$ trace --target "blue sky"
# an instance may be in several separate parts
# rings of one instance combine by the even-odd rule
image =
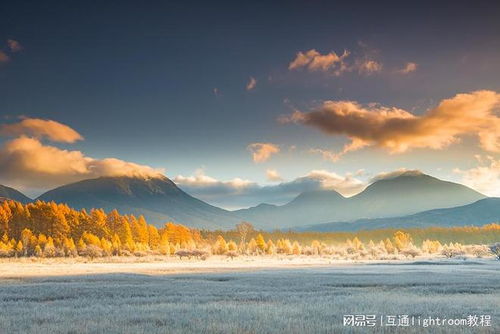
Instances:
[[[297,110],[307,112],[327,100],[372,103],[401,108],[418,116],[456,94],[483,90],[500,92],[500,6],[493,1],[461,3],[454,2],[389,4],[383,3],[346,4],[342,2],[300,1],[243,3],[239,2],[129,2],[101,4],[29,1],[0,4],[0,40],[10,60],[0,63],[0,112],[5,123],[17,122],[19,116],[54,120],[70,126],[84,137],[83,141],[54,144],[61,149],[78,150],[96,159],[111,157],[164,169],[169,177],[193,175],[199,168],[216,180],[244,179],[264,185],[278,183],[267,179],[265,171],[273,169],[287,182],[316,170],[324,170],[341,175],[366,170],[358,179],[366,181],[378,173],[402,168],[419,169],[442,178],[460,181],[466,176],[455,171],[478,168],[480,155],[488,167],[499,158],[498,152],[485,151],[471,134],[460,136],[461,141],[441,149],[417,148],[396,155],[376,145],[346,154],[333,163],[309,151],[312,147],[337,152],[350,140],[344,135],[327,135],[316,128],[299,124],[282,124],[276,120]],[[290,70],[289,65],[299,53],[314,49],[321,55],[349,51],[350,67],[358,60],[374,60],[382,69],[369,74],[352,69],[337,76],[328,71]],[[274,143],[281,151],[264,162],[255,164],[247,147],[250,143]],[[7,40],[18,40],[23,50],[13,52],[7,47]],[[41,187],[27,184],[14,184],[35,194]],[[406,75],[400,72],[410,62],[417,68]],[[245,88],[252,76],[257,83],[251,91]],[[225,206],[238,207],[238,202]]]

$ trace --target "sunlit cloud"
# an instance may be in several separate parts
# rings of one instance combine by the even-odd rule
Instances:
[[[371,183],[382,180],[391,179],[398,177],[404,174],[408,176],[410,175],[413,176],[423,175],[423,172],[419,170],[413,169],[401,168],[396,170],[388,172],[380,172],[370,179],[369,183]]]
[[[15,53],[21,51],[22,51],[23,47],[22,46],[18,41],[12,39],[8,39],[10,40],[7,40],[7,44],[10,51],[10,52]]]
[[[340,152],[331,154],[331,160],[335,160],[343,154],[370,146],[382,147],[392,153],[403,153],[415,148],[426,148],[438,150],[460,141],[461,137],[468,135],[477,137],[481,148],[487,151],[500,152],[500,117],[495,113],[500,103],[500,94],[485,90],[462,94],[458,94],[452,98],[441,101],[438,106],[419,116],[395,107],[386,107],[376,104],[362,105],[354,101],[325,101],[318,107],[308,112],[295,111],[293,114],[279,118],[280,122],[285,123],[289,122],[306,125],[316,128],[329,135],[345,135],[352,141]]]
[[[298,52],[294,60],[290,62],[288,66],[289,70],[296,70],[301,68],[305,68],[310,71],[315,71],[330,72],[335,75],[339,75],[349,69],[345,63],[345,59],[350,55],[349,51],[345,50],[342,55],[338,55],[336,52],[332,52],[325,54],[321,54],[314,49],[310,50],[305,52]]]
[[[500,197],[500,160],[490,156],[484,158],[480,156],[476,156],[479,164],[478,166],[470,169],[463,170],[458,168],[454,169],[454,172],[462,176],[462,183],[486,195]]]
[[[26,118],[16,123],[0,125],[0,135],[5,136],[15,136],[13,137],[24,135],[41,139],[45,138],[55,142],[73,143],[76,141],[84,139],[77,131],[66,125],[52,120],[47,120],[32,118]]]
[[[397,73],[402,74],[408,74],[416,71],[418,66],[416,63],[412,62],[408,62],[402,69],[397,70]]]
[[[89,157],[80,151],[63,150],[53,146],[45,145],[35,138],[22,137],[6,142],[0,150],[0,181],[25,188],[40,188],[56,186],[85,179],[106,176],[153,177],[163,173],[163,170],[154,169],[150,167],[112,158],[96,159]]]
[[[10,61],[11,59],[12,54],[16,53],[22,50],[23,48],[21,44],[18,41],[10,39],[8,40],[7,41],[7,45],[3,48],[5,51],[0,50],[0,63],[6,63]],[[9,56],[8,52],[9,53],[11,54]]]
[[[237,178],[226,181],[221,181],[206,175],[204,169],[197,169],[194,175],[190,176],[179,175],[174,178],[174,182],[180,186],[187,189],[198,189],[198,193],[202,192],[207,195],[213,194],[216,195],[236,195],[248,188],[256,186],[256,183],[248,180]]]
[[[9,62],[10,58],[5,52],[1,51],[0,52],[0,63],[4,63]]]
[[[261,163],[267,161],[272,155],[277,153],[281,151],[280,150],[279,146],[271,143],[253,143],[249,145],[248,145],[247,149],[251,152],[253,160],[256,163]]]
[[[320,189],[330,190],[334,190],[340,193],[345,196],[351,196],[360,192],[366,187],[365,183],[355,177],[356,174],[348,173],[343,176],[336,173],[323,170],[313,170],[301,179],[306,179],[313,180],[317,181],[320,186]]]
[[[158,169],[114,158],[95,159],[86,155],[82,151],[61,149],[55,146],[44,144],[42,140],[47,139],[55,142],[70,143],[84,139],[77,131],[66,125],[55,121],[29,118],[25,118],[18,123],[0,125],[0,135],[17,137],[4,143],[0,150],[0,182],[23,189],[44,189],[90,178],[106,176],[157,177],[164,173],[164,169]]]
[[[363,60],[358,60],[355,65],[355,69],[357,70],[359,74],[366,75],[370,75],[381,72],[383,67],[382,63],[379,62],[371,59],[361,59]]]
[[[223,181],[217,179],[206,175],[203,170],[199,170],[192,176],[184,176],[180,175],[174,178],[174,182],[182,189],[194,196],[215,205],[230,209],[253,206],[257,205],[261,203],[283,204],[291,200],[303,192],[307,191],[324,190],[333,190],[337,191],[345,196],[350,196],[361,192],[367,185],[357,178],[361,173],[361,171],[341,175],[325,170],[313,170],[305,175],[290,181],[282,181],[281,183],[274,185],[263,186],[251,181],[237,178],[231,180]]]
[[[269,169],[267,170],[266,171],[266,176],[268,181],[275,182],[279,182],[283,181],[283,179],[276,169]]]
[[[246,86],[246,90],[249,91],[253,90],[253,88],[254,90],[257,84],[257,80],[255,78],[251,77],[250,78]]]
[[[346,72],[357,72],[358,74],[368,76],[382,71],[383,65],[381,62],[374,59],[374,53],[365,47],[363,47],[362,55],[357,57],[352,56],[351,52],[345,49],[341,56],[334,51],[324,54],[322,54],[314,49],[307,51],[297,53],[295,58],[289,63],[288,70],[298,70],[303,68],[311,72],[324,72],[339,76]]]

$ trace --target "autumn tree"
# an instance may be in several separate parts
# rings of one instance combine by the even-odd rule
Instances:
[[[148,227],[147,225],[148,232],[148,236],[149,246],[153,249],[158,249],[158,248],[160,244],[160,235],[157,228],[155,226],[151,225],[149,225]]]
[[[219,235],[213,247],[213,253],[219,255],[224,254],[228,251],[228,247],[226,242],[224,238],[220,235]]]
[[[408,247],[412,241],[410,234],[401,231],[397,231],[396,233],[395,231],[393,238],[394,242],[394,246],[400,251]]]
[[[266,243],[263,236],[259,233],[257,236],[256,241],[257,247],[260,253],[264,253],[266,250]]]

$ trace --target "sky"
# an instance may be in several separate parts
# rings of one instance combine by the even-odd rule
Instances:
[[[330,1],[212,2],[121,1],[113,3],[13,1],[0,3],[0,183],[15,187],[34,197],[48,189],[85,178],[114,175],[166,175],[189,193],[216,205],[231,209],[251,206],[264,202],[283,204],[304,190],[335,189],[347,196],[353,195],[382,173],[403,170],[418,170],[442,179],[463,183],[490,196],[500,196],[500,19],[500,5],[494,1],[459,2],[455,1],[400,3],[381,2],[350,4]]]

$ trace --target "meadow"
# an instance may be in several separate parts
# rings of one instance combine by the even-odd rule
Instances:
[[[74,275],[68,269],[66,274],[29,276],[3,273],[0,283],[0,332],[5,333],[268,333],[338,333],[342,332],[433,333],[494,333],[499,331],[500,301],[499,262],[491,258],[462,260],[452,259],[417,260],[413,262],[377,262],[357,264],[334,263],[304,268],[238,270],[227,272],[165,274],[162,270],[151,270],[148,274],[126,267],[113,273],[94,273]],[[343,325],[343,315],[374,315],[378,317],[402,316],[465,319],[470,315],[491,315],[491,326],[448,325],[423,327],[423,325],[399,326],[352,327]],[[171,265],[163,263],[163,268]]]

